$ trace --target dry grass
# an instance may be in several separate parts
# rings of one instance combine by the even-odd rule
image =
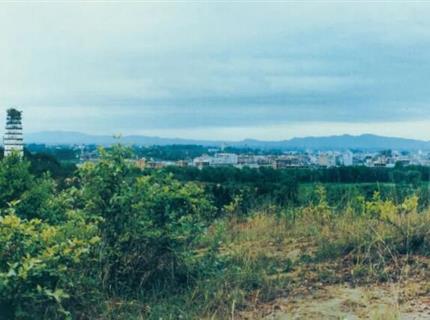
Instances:
[[[418,213],[415,208],[394,207],[377,201],[371,204],[373,212],[380,214],[357,215],[353,212],[335,213],[322,202],[318,206],[303,209],[295,213],[294,220],[287,215],[275,215],[262,212],[242,220],[231,218],[215,222],[199,246],[199,256],[204,257],[210,253],[204,265],[198,265],[201,274],[189,288],[176,296],[156,297],[151,301],[146,301],[144,317],[150,319],[177,319],[179,315],[184,319],[310,319],[316,317],[320,319],[343,319],[347,316],[372,319],[398,319],[405,315],[418,316],[425,314],[428,305],[425,299],[430,292],[430,239],[429,235],[430,213]],[[142,310],[142,306],[137,305],[135,310]]]
[[[369,292],[381,289],[386,299],[372,301],[370,297],[359,303],[346,299],[342,300],[342,293],[331,299],[341,299],[340,309],[344,308],[372,319],[399,319],[402,314],[421,314],[420,310],[411,310],[410,303],[418,303],[422,297],[429,293],[430,284],[428,267],[430,262],[428,257],[430,212],[418,213],[414,207],[406,212],[403,204],[398,208],[380,203],[383,216],[357,216],[350,212],[339,216],[327,211],[322,215],[314,216],[316,208],[306,209],[299,213],[294,221],[265,214],[258,214],[244,221],[229,220],[225,241],[222,251],[228,255],[241,256],[245,264],[270,258],[284,263],[288,260],[289,267],[284,270],[279,269],[270,275],[272,280],[287,279],[289,284],[285,287],[284,296],[295,295],[310,296],[326,287],[346,285],[365,289]],[[255,301],[253,308],[240,313],[245,318],[259,318],[278,312],[274,309],[286,309],[273,302],[275,300],[266,299]],[[360,303],[373,307],[359,309]],[[384,212],[387,208],[395,211],[391,213]]]

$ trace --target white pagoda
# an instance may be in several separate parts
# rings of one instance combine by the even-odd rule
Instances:
[[[22,121],[22,112],[17,110],[13,108],[9,108],[7,112],[6,124],[4,138],[4,157],[8,156],[13,153],[15,153],[22,157],[23,155],[24,144],[23,144]]]

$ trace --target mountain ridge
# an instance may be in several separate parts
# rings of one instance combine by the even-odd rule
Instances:
[[[380,149],[417,150],[430,150],[430,141],[397,137],[390,137],[371,134],[353,135],[348,134],[325,136],[294,137],[294,138],[276,141],[268,141],[249,138],[238,141],[215,140],[172,138],[164,138],[156,136],[132,135],[117,137],[106,135],[95,135],[72,131],[40,131],[42,132],[29,133],[25,135],[25,143],[32,143],[53,145],[64,144],[89,144],[108,145],[118,142],[126,144],[149,145],[168,145],[177,144],[181,145],[190,144],[210,146],[228,146],[270,149],[292,150],[307,149],[317,149],[321,150],[328,149]]]

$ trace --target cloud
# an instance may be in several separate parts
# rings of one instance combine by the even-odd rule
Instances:
[[[430,120],[428,90],[430,35],[430,4],[424,3],[232,3],[179,3],[175,4],[90,2],[62,3],[1,3],[0,8],[0,104],[4,109],[11,105],[19,105],[24,111],[28,131],[63,128],[100,133],[153,131],[179,133],[192,128],[206,128],[214,132],[228,128],[248,128],[249,137],[255,137],[256,128],[302,123],[338,123],[339,133],[346,128],[342,123],[380,124],[407,121]]]

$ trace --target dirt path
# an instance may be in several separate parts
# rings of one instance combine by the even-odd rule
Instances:
[[[411,320],[414,319],[430,319],[430,296],[421,293],[421,284],[417,283],[408,283],[407,286],[400,288],[395,285],[390,285],[374,287],[357,287],[353,288],[346,286],[335,285],[322,288],[310,293],[305,293],[292,295],[288,298],[279,299],[270,304],[265,311],[266,316],[262,318],[267,320],[320,319],[348,320],[363,319],[388,320],[399,319]]]

